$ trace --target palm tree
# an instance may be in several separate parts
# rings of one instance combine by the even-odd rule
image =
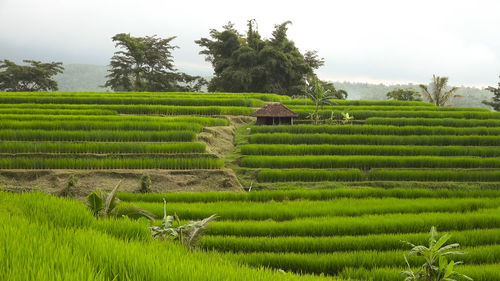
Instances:
[[[445,106],[446,104],[451,98],[462,97],[458,95],[455,95],[454,92],[458,90],[458,87],[452,87],[450,90],[446,91],[448,81],[448,77],[440,77],[433,74],[433,78],[429,86],[421,84],[419,86],[421,90],[424,97],[430,102],[438,106]]]

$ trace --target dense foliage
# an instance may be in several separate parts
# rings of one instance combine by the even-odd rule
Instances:
[[[421,94],[416,91],[412,89],[406,89],[398,88],[387,93],[386,95],[388,99],[406,101],[422,101]]]
[[[210,34],[211,39],[205,38],[195,41],[199,45],[205,49],[199,53],[207,56],[206,60],[212,64],[215,75],[207,86],[210,92],[220,91],[225,92],[248,92],[275,93],[289,95],[303,95],[306,87],[305,80],[305,75],[313,75],[313,70],[323,65],[323,61],[313,50],[302,55],[293,42],[287,38],[287,26],[292,23],[288,21],[276,26],[272,34],[272,38],[264,40],[256,29],[256,22],[252,19],[248,23],[248,29],[245,35],[240,34],[231,22],[224,26],[222,31],[211,29]]]
[[[62,62],[43,63],[39,61],[29,60],[24,60],[22,61],[28,65],[20,65],[8,60],[4,60],[0,62],[0,91],[17,92],[24,91],[28,92],[35,91],[57,91],[58,87],[56,81],[52,78],[57,74],[63,72]]]
[[[483,103],[492,107],[493,107],[494,110],[499,111],[500,111],[500,81],[497,88],[492,87],[488,87],[487,90],[493,93],[494,95],[491,100],[492,101],[483,101]]]
[[[111,59],[109,72],[105,86],[117,91],[149,91],[153,92],[168,91],[200,91],[202,86],[207,83],[202,77],[191,76],[184,73],[177,72],[174,66],[171,51],[177,47],[169,44],[176,37],[171,37],[163,39],[155,36],[135,37],[130,36],[130,34],[121,33],[111,37],[116,46],[122,49],[116,52]]]

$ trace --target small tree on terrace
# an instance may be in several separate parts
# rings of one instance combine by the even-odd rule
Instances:
[[[329,89],[325,89],[323,85],[319,79],[315,77],[312,77],[307,80],[306,96],[311,99],[315,107],[315,111],[311,114],[311,118],[314,124],[318,124],[319,120],[319,110],[321,106],[333,104],[331,100],[335,98],[335,93],[332,93]]]
[[[416,91],[412,89],[405,89],[399,88],[394,90],[387,93],[386,95],[388,99],[404,101],[422,101],[422,99],[421,94]]]
[[[483,101],[483,105],[484,104],[491,106],[496,111],[500,111],[500,81],[497,88],[491,87],[486,88],[486,89],[494,94],[491,101]]]
[[[459,88],[457,87],[452,87],[449,91],[447,85],[448,81],[448,77],[440,77],[433,74],[433,78],[429,86],[421,84],[419,86],[422,91],[423,96],[430,102],[438,106],[444,106],[453,98],[458,98],[462,96],[454,94]]]

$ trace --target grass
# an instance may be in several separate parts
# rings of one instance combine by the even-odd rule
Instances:
[[[95,220],[80,202],[55,198],[51,196],[38,193],[17,195],[0,192],[0,220],[0,248],[0,273],[3,279],[15,281],[26,280],[82,280],[146,280],[150,281],[161,280],[323,280],[326,278],[304,275],[284,274],[261,268],[254,269],[221,259],[221,255],[216,253],[192,252],[176,244],[152,240],[144,223],[127,220]],[[104,231],[103,225],[131,230],[141,228],[143,233],[136,237],[125,237]],[[105,221],[110,223],[100,223]]]
[[[53,122],[68,121],[77,121],[100,122],[148,122],[159,123],[157,122],[166,123],[193,123],[208,126],[227,126],[229,122],[224,118],[203,117],[195,116],[164,116],[160,117],[156,116],[134,115],[59,115],[37,114],[1,114],[0,120],[37,121],[49,121]]]
[[[207,116],[218,115],[249,115],[253,113],[252,109],[247,107],[227,106],[191,106],[147,105],[117,105],[87,104],[4,104],[0,104],[0,109],[19,110],[29,111],[29,114],[34,114],[33,110],[97,110],[109,110],[121,114],[169,115],[203,115]]]
[[[224,252],[246,253],[255,252],[288,253],[328,253],[346,251],[378,251],[407,250],[409,246],[400,241],[410,241],[417,245],[425,245],[428,241],[428,232],[422,232],[420,233],[392,234],[378,234],[351,236],[317,237],[256,237],[216,236],[204,236],[201,241],[201,247],[208,250],[214,250]],[[470,247],[500,244],[500,229],[497,228],[493,229],[470,230],[460,231],[454,231],[450,243],[458,243],[463,247]]]
[[[435,226],[441,231],[450,231],[469,230],[485,228],[496,228],[500,223],[500,214],[499,209],[493,209],[467,213],[447,212],[437,213],[431,212],[415,214],[399,214],[367,215],[355,217],[336,217],[304,218],[281,222],[269,221],[232,221],[214,222],[207,233],[211,235],[228,235],[252,237],[261,236],[277,237],[278,236],[324,236],[347,235],[360,235],[394,233],[406,233],[425,232],[429,230],[431,226]]]
[[[352,110],[348,112],[351,116],[354,116],[355,120],[365,120],[369,118],[375,117],[398,118],[404,117],[407,118],[437,118],[480,119],[500,119],[500,113],[496,112],[470,111],[414,111],[410,110],[406,111],[403,107],[399,110],[388,111],[362,110]],[[298,113],[300,119],[306,119],[308,114],[310,114],[312,110],[298,109],[290,108]],[[319,114],[322,119],[326,119],[331,117],[332,110],[320,110]],[[338,119],[342,118],[340,111],[336,111],[333,115]]]
[[[494,120],[496,119],[488,120],[466,119],[444,118],[386,118],[374,117],[366,119],[366,124],[377,125],[384,125],[407,126],[435,126],[458,127],[500,127],[500,120]]]
[[[354,168],[361,169],[384,168],[500,168],[500,158],[455,157],[425,156],[304,156],[300,157],[290,156],[245,156],[241,162],[241,166],[251,168],[309,168],[316,169],[339,168]]]
[[[282,221],[310,217],[340,217],[344,216],[353,217],[366,215],[400,213],[398,214],[436,212],[472,212],[481,209],[488,209],[500,207],[500,200],[496,198],[414,198],[410,199],[388,198],[370,198],[358,199],[345,198],[329,201],[285,201],[272,203],[266,202],[221,202],[199,203],[181,203],[167,202],[167,213],[177,213],[182,219],[199,220],[216,213],[222,220],[262,220],[271,219],[275,221]],[[132,204],[151,212],[158,217],[162,217],[164,208],[162,203],[136,202]]]
[[[154,122],[148,121],[119,121],[113,122],[109,121],[105,122],[101,120],[91,121],[71,121],[67,120],[61,121],[32,121],[34,120],[26,121],[0,120],[0,130],[6,130],[10,129],[21,130],[61,130],[65,131],[86,130],[100,130],[141,131],[173,131],[171,130],[199,132],[203,129],[203,125],[195,123],[181,122],[164,122],[158,121]]]
[[[59,153],[72,153],[76,154],[85,153],[92,153],[96,154],[103,153],[143,153],[147,154],[156,153],[160,154],[167,153],[204,153],[206,148],[206,144],[197,142],[163,143],[148,143],[126,142],[47,142],[39,141],[35,142],[23,141],[5,141],[0,143],[0,153]]]
[[[382,181],[386,180],[395,181],[443,181],[466,182],[480,181],[485,182],[496,182],[500,181],[500,170],[488,171],[462,170],[415,170],[393,169],[372,169],[368,175],[368,180],[377,181]]]
[[[337,125],[297,125],[291,126],[283,125],[281,126],[253,126],[251,132],[254,133],[281,133],[304,134],[319,134],[323,133],[330,134],[356,134],[379,135],[392,135],[397,136],[420,135],[455,135],[459,136],[470,135],[500,135],[500,128],[487,127],[460,128],[436,126],[402,126],[380,125],[345,125],[341,126]]]
[[[392,266],[402,268],[406,266],[403,256],[407,251],[388,251],[384,252],[372,251],[357,251],[355,252],[340,252],[329,254],[305,254],[283,253],[256,253],[234,254],[230,253],[226,254],[229,258],[252,265],[267,266],[295,272],[336,275],[346,268],[350,268],[355,267],[368,269]],[[464,261],[467,265],[478,265],[496,263],[500,257],[500,246],[481,246],[472,248],[463,248],[467,255],[450,255],[450,259],[456,259]],[[411,265],[416,266],[420,265],[421,257],[409,256],[408,259]]]
[[[259,172],[257,178],[259,182],[274,182],[297,181],[313,182],[322,181],[362,181],[365,179],[365,175],[361,171],[357,169],[344,170],[340,169],[334,170],[306,170],[302,169],[296,170],[282,170],[266,169]]]
[[[91,158],[60,158],[12,157],[10,158],[0,158],[0,169],[87,169],[91,170],[110,169],[215,169],[222,168],[224,164],[223,160],[211,158],[105,158],[101,159]]]
[[[253,202],[277,202],[293,200],[304,200],[319,201],[344,198],[446,198],[495,198],[500,197],[500,190],[481,190],[467,189],[463,190],[455,189],[435,188],[431,189],[417,188],[391,188],[359,187],[353,188],[345,187],[332,189],[307,189],[303,188],[294,190],[265,190],[257,192],[225,192],[221,191],[213,192],[205,192],[201,193],[197,192],[153,193],[143,194],[122,192],[118,194],[118,198],[123,201],[131,202],[136,201],[162,203],[164,198],[169,202],[218,202],[227,201],[240,202],[244,201]]]
[[[463,146],[417,146],[395,145],[312,145],[284,145],[272,144],[268,145],[264,144],[250,144],[241,146],[241,154],[244,155],[371,155],[416,156],[422,155],[437,156],[468,156],[491,157],[500,157],[500,147]]]
[[[0,130],[0,140],[7,141],[84,141],[104,142],[117,141],[132,142],[130,141],[141,142],[191,142],[195,140],[196,136],[195,132],[191,131],[162,131],[158,132],[152,131],[136,131],[128,130],[124,131],[116,130],[71,131],[61,130],[54,130],[50,131],[42,130],[11,130]]]
[[[500,138],[496,136],[442,136],[438,135],[434,136],[395,136],[373,135],[341,135],[319,134],[301,134],[279,133],[271,134],[254,134],[249,137],[249,142],[253,144],[324,144],[347,145],[413,145],[436,146],[500,146]]]

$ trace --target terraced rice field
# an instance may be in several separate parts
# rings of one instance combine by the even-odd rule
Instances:
[[[205,144],[197,139],[197,134],[203,131],[204,127],[217,126],[228,126],[228,120],[221,115],[248,115],[253,112],[252,107],[264,105],[264,100],[280,100],[276,95],[173,93],[1,93],[0,102],[0,169],[218,169],[224,165],[223,160],[206,152]]]
[[[203,218],[215,213],[221,217],[213,224],[201,241],[201,248],[222,253],[225,258],[256,267],[262,266],[305,274],[324,274],[346,280],[403,280],[403,275],[399,272],[405,269],[404,255],[410,249],[402,240],[424,245],[428,238],[428,232],[431,226],[436,226],[439,231],[453,233],[452,242],[460,243],[461,249],[467,251],[467,255],[453,258],[463,260],[466,264],[458,269],[476,280],[497,280],[500,275],[500,190],[402,189],[362,188],[355,189],[341,188],[329,190],[301,190],[267,191],[244,193],[202,193],[137,194],[123,193],[118,196],[122,200],[141,207],[161,216],[163,211],[162,197],[167,200],[167,213],[177,213],[182,219],[193,220]],[[411,257],[410,263],[416,266],[423,262],[420,258]]]
[[[500,150],[500,113],[477,108],[436,107],[425,102],[367,101],[338,101],[337,105],[323,107],[320,111],[324,118],[334,116],[341,119],[341,112],[347,112],[355,118],[354,124],[338,125],[318,125],[302,124],[290,126],[254,126],[249,129],[248,143],[239,147],[242,155],[237,164],[241,167],[254,172],[255,177],[262,183],[340,181],[397,181],[500,182],[500,161],[498,157]],[[298,123],[305,123],[304,117],[315,109],[307,100],[292,100],[283,102],[299,114]]]
[[[119,193],[118,218],[132,204],[163,217],[163,197],[167,200],[167,213],[179,215],[183,220],[198,220],[217,213],[219,219],[212,223],[199,245],[201,250],[192,253],[177,245],[152,240],[147,221],[127,219],[95,219],[81,202],[37,193],[16,195],[0,191],[0,276],[8,280],[358,280],[394,281],[405,279],[400,271],[406,269],[403,255],[410,250],[403,240],[418,244],[426,244],[430,227],[435,225],[440,233],[449,232],[467,255],[451,258],[465,261],[457,270],[477,280],[497,281],[500,273],[500,113],[474,108],[439,108],[423,102],[373,101],[338,101],[332,106],[325,106],[320,112],[323,117],[340,117],[343,111],[355,116],[354,123],[343,125],[311,125],[305,118],[312,110],[311,101],[264,94],[198,93],[2,93],[0,100],[0,169],[107,169],[206,169],[233,168],[243,183],[257,182],[251,192],[155,193],[149,194]],[[237,147],[226,159],[209,152],[199,136],[213,127],[229,126],[228,115],[249,115],[267,102],[281,101],[300,114],[296,126],[243,126],[236,137]],[[409,257],[412,266],[423,263],[418,257]]]

